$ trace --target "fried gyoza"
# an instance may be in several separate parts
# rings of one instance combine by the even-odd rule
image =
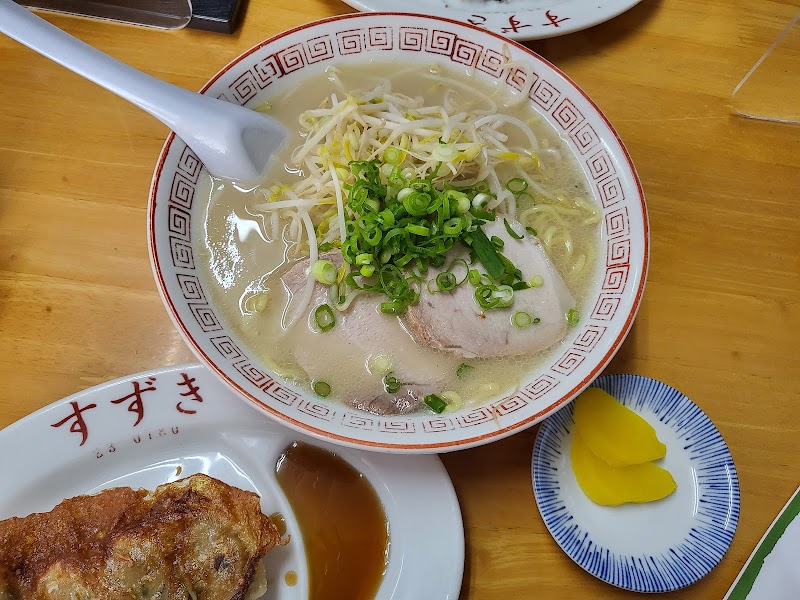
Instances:
[[[270,519],[261,513],[259,496],[233,487],[205,475],[195,475],[180,481],[160,486],[153,492],[128,488],[113,488],[92,496],[81,496],[65,500],[51,511],[0,522],[0,600],[241,600],[255,596],[257,573],[261,557],[281,541],[279,532]]]

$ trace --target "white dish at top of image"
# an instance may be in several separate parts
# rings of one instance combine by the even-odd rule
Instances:
[[[709,418],[687,397],[664,383],[639,375],[613,374],[599,377],[592,385],[606,391],[625,406],[647,420],[666,447],[666,456],[657,463],[672,474],[677,485],[675,492],[663,499],[640,504],[630,503],[617,506],[601,506],[591,501],[580,487],[573,472],[570,451],[575,431],[574,404],[567,406],[542,423],[534,445],[532,471],[536,502],[546,526],[564,552],[590,574],[612,585],[637,592],[667,592],[690,585],[706,575],[717,565],[729,548],[738,524],[740,496],[738,479],[733,460],[721,435]]]
[[[201,365],[186,365],[146,372],[109,382],[54,403],[0,431],[0,452],[6,459],[0,469],[0,520],[49,510],[66,498],[122,486],[154,490],[157,486],[203,472],[228,484],[260,495],[263,514],[282,513],[291,539],[288,545],[273,549],[264,560],[270,586],[263,600],[308,600],[308,569],[300,527],[275,476],[276,461],[291,444],[299,440],[334,452],[366,477],[374,488],[385,510],[389,531],[389,555],[384,576],[375,600],[426,598],[433,600],[455,600],[460,592],[464,555],[463,527],[458,502],[445,469],[436,456],[405,457],[360,452],[313,441],[274,423],[248,406],[231,398],[232,393]],[[297,573],[297,585],[289,585],[284,577],[289,570]]]
[[[454,19],[501,34],[513,40],[522,41],[549,38],[569,34],[608,21],[638,4],[642,0],[416,0],[401,5],[393,0],[342,0],[348,5],[362,11],[409,11]]]

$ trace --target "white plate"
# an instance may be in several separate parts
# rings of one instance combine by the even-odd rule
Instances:
[[[449,18],[497,33],[518,41],[541,39],[560,36],[587,28],[608,21],[638,4],[642,0],[506,0],[502,2],[495,0],[415,0],[402,5],[394,0],[342,0],[347,4],[361,11],[384,11],[411,10],[428,15]]]
[[[594,504],[581,490],[572,471],[569,450],[574,434],[573,405],[568,405],[543,423],[537,436],[533,453],[533,483],[537,504],[548,529],[562,549],[582,568],[607,583],[638,592],[667,592],[687,586],[703,577],[718,564],[729,547],[737,526],[740,504],[739,484],[733,460],[723,439],[713,423],[688,397],[664,383],[640,375],[614,374],[598,378],[592,385],[606,391],[627,407],[644,417],[655,429],[659,439],[667,445],[667,455],[659,463],[673,475],[678,487],[673,494],[657,502],[609,507]]]
[[[232,393],[199,364],[167,368],[122,378],[63,399],[0,431],[0,456],[4,457],[0,474],[0,519],[49,510],[65,498],[118,486],[152,488],[202,471],[227,483],[260,494],[265,515],[278,511],[285,516],[291,541],[286,547],[273,550],[267,557],[268,578],[274,583],[264,598],[271,600],[308,599],[306,559],[299,527],[273,473],[280,453],[295,440],[302,440],[334,451],[366,476],[376,490],[385,508],[390,528],[390,554],[387,572],[375,600],[418,598],[455,600],[460,592],[464,555],[463,527],[457,498],[445,469],[436,456],[400,456],[360,452],[313,441],[274,423],[248,406],[231,398]],[[298,585],[289,587],[284,581],[284,574],[291,569],[298,573]],[[191,388],[195,386],[202,402],[196,400]],[[74,417],[80,409],[81,423]]]

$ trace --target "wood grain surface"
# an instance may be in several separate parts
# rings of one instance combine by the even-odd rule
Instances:
[[[608,371],[637,373],[661,379],[686,393],[712,417],[730,447],[742,482],[741,520],[732,547],[717,569],[695,586],[661,597],[680,600],[721,598],[770,522],[800,482],[800,302],[800,127],[743,119],[732,111],[731,91],[798,10],[793,2],[728,0],[646,0],[612,21],[566,37],[530,43],[530,47],[556,64],[585,89],[612,121],[630,151],[644,185],[651,219],[652,249],[649,280],[636,324]],[[63,396],[121,375],[161,366],[194,361],[162,307],[150,270],[145,240],[145,210],[152,171],[167,130],[146,114],[6,38],[0,39],[0,428]],[[531,489],[530,460],[535,428],[488,446],[443,456],[462,504],[468,541],[463,600],[608,598],[634,597],[590,577],[561,552],[541,522]],[[251,0],[236,34],[230,36],[197,31],[163,32],[63,16],[47,16],[55,25],[132,66],[186,88],[197,89],[221,66],[252,45],[291,26],[352,10],[336,0]],[[800,80],[782,92],[800,98]]]

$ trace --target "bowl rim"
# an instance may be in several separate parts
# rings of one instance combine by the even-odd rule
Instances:
[[[156,198],[161,174],[171,147],[177,137],[174,131],[170,131],[159,154],[148,194],[147,223],[147,235],[148,253],[157,289],[171,319],[185,342],[198,359],[240,397],[255,408],[291,428],[319,439],[330,440],[348,447],[387,452],[432,453],[460,450],[503,439],[538,423],[570,402],[597,378],[615,355],[629,333],[640,308],[649,270],[650,252],[650,233],[649,218],[642,183],[629,152],[613,125],[589,95],[564,72],[544,57],[520,43],[489,30],[449,18],[405,12],[358,12],[333,16],[313,21],[285,30],[258,43],[241,53],[216,72],[200,89],[198,93],[204,93],[227,72],[248,56],[268,45],[302,30],[342,20],[366,18],[395,17],[425,18],[468,29],[496,39],[517,49],[532,57],[559,75],[586,100],[613,135],[622,152],[621,157],[629,169],[636,189],[642,215],[643,242],[642,265],[638,286],[633,297],[631,309],[617,335],[604,355],[586,376],[556,401],[539,411],[525,418],[489,432],[448,441],[420,443],[401,443],[358,439],[309,425],[259,401],[249,392],[230,378],[204,351],[181,320],[178,310],[167,293],[163,274],[156,254],[155,221]]]

